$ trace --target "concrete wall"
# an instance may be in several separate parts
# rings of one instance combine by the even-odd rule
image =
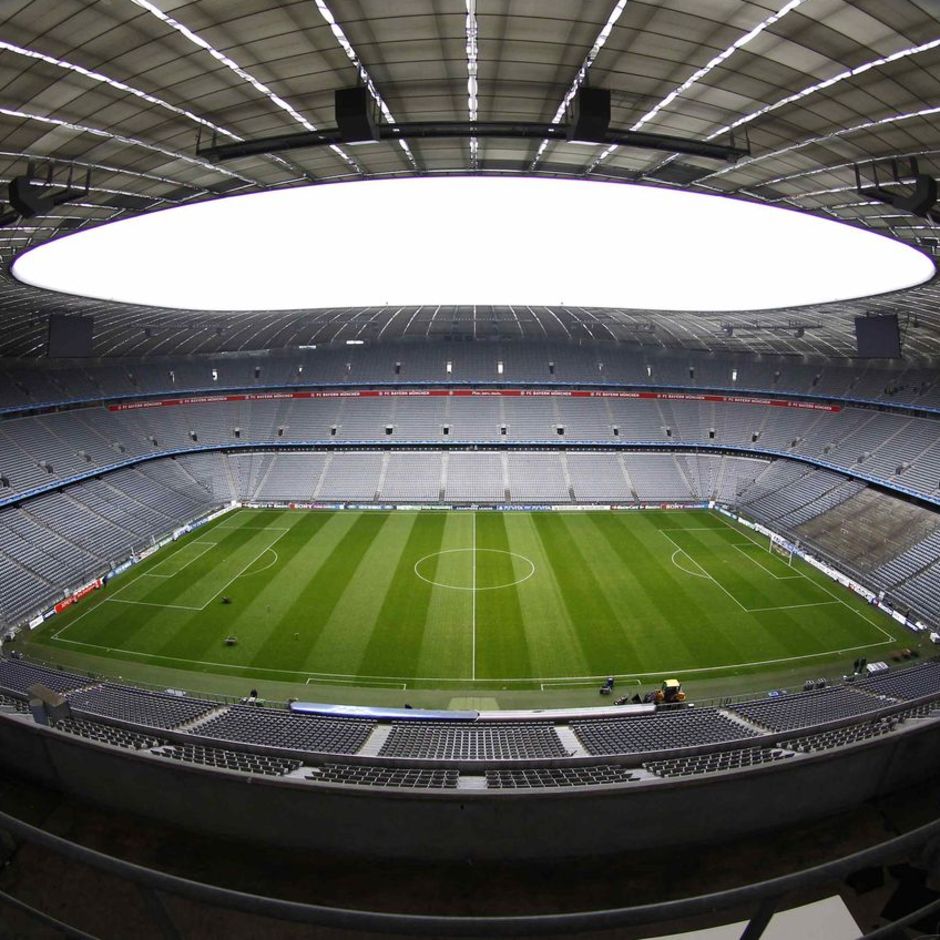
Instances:
[[[868,799],[923,780],[940,769],[940,720],[913,721],[906,729],[871,742],[822,755],[800,756],[754,769],[677,781],[658,780],[613,787],[533,791],[405,791],[296,782],[207,769],[96,744],[32,724],[29,720],[0,714],[0,766],[93,802],[218,835],[298,848],[383,857],[494,859],[554,858],[631,851],[653,846],[691,845],[789,825],[849,809]]]

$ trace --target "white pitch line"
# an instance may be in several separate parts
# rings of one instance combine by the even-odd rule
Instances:
[[[141,571],[138,569],[134,577],[132,577],[111,594],[111,598],[125,590],[150,571]],[[164,562],[172,558],[186,547],[190,543],[187,541],[179,540],[175,545],[174,550],[153,567],[157,567]]]
[[[454,676],[440,677],[430,676],[414,677],[357,675],[349,674],[317,674],[302,670],[294,670],[210,661],[201,661],[110,647],[62,638],[58,642],[127,655],[187,664],[244,670],[254,672],[274,673],[349,680],[349,684],[355,685],[357,681],[367,679],[384,679],[393,682],[420,682],[467,681]],[[720,671],[822,658],[894,643],[893,638],[879,642],[798,656],[705,667],[690,668],[670,666],[643,673],[613,674],[618,681],[641,677],[660,677],[664,674],[691,674]],[[566,677],[502,677],[485,681],[496,683],[518,682],[535,683],[558,681],[597,680],[606,679],[610,673],[601,675]]]
[[[217,542],[210,542],[197,540],[187,544],[207,546],[206,548],[187,562],[174,572],[170,574],[158,574],[153,570],[145,572],[140,577],[145,576],[163,578],[165,579],[174,577],[200,558],[212,547],[216,546]],[[175,557],[177,553],[161,560],[155,567],[155,569]]]
[[[177,609],[195,611],[201,611],[205,607],[197,607],[164,603],[160,602],[151,602],[136,600],[131,600],[113,597],[105,598],[104,603],[116,603],[130,605],[146,606],[157,607],[167,609]]]
[[[800,604],[784,605],[771,607],[753,608],[749,609],[749,613],[757,612],[794,609],[833,605],[839,602],[834,600],[832,601],[807,603]]]
[[[376,688],[387,688],[407,690],[407,682],[391,680],[370,679],[362,681],[364,686]],[[307,678],[304,684],[308,686],[312,684],[327,684],[331,683],[348,684],[348,680],[344,678],[322,677],[313,676]]]
[[[249,526],[248,525],[236,526],[220,526],[213,527],[213,531],[237,531],[250,530],[259,531],[282,532],[291,531],[292,527]]]
[[[125,590],[144,576],[148,575],[149,571],[138,571],[134,575],[98,603],[89,607],[73,620],[59,629],[51,639],[60,640],[61,634],[72,628],[83,618],[109,600],[116,599],[116,595]],[[158,563],[154,568],[173,557],[191,543],[181,539],[176,545],[173,551]],[[219,529],[230,528],[245,528],[243,527],[227,527],[223,525],[210,525],[203,534],[207,535]],[[269,529],[269,527],[252,527],[267,529],[271,531],[291,531],[291,528],[277,529]],[[75,642],[62,639],[61,642]],[[203,542],[200,538],[197,542]]]
[[[777,580],[792,580],[800,578],[799,571],[795,574],[784,576],[776,574],[742,548],[743,543],[728,543],[733,547],[740,551],[744,556],[753,562],[765,572]],[[747,543],[748,546],[756,544],[749,539]]]
[[[214,594],[199,609],[203,610],[209,606],[214,600],[236,580],[256,561],[267,551],[272,548],[283,536],[290,529],[283,529],[278,537],[274,541],[259,552]]]
[[[250,577],[266,571],[278,563],[279,557],[277,553],[272,547],[264,551],[271,551],[274,557],[273,560],[263,567],[253,572],[249,572],[242,576]]]
[[[51,638],[53,641],[59,639],[61,634],[72,627],[91,612],[99,608],[108,598],[106,597],[97,604],[90,603],[88,607],[77,617],[69,623],[60,628]]]
[[[689,575],[701,578],[708,579],[706,574],[692,571],[682,567],[676,560],[677,555],[687,554],[681,549],[676,549],[671,556],[671,560],[675,567]]]
[[[201,661],[121,649],[61,638],[60,634],[75,625],[78,621],[108,600],[112,600],[116,598],[108,597],[98,604],[90,607],[77,618],[53,636],[51,640],[90,649],[118,652],[130,656],[142,657],[146,659],[206,666],[266,673],[275,673],[291,675],[303,675],[309,678],[321,677],[329,679],[348,680],[349,684],[354,684],[360,680],[376,679],[394,682],[437,681],[453,681],[458,678],[454,676],[440,677],[429,676],[415,677],[385,676],[355,675],[351,674],[318,674],[305,670],[291,670],[207,661]],[[739,669],[753,666],[774,665],[781,663],[794,662],[811,659],[817,659],[871,648],[876,646],[887,645],[896,642],[894,638],[875,623],[856,610],[854,612],[877,628],[887,639],[877,643],[871,643],[842,649],[825,651],[793,657],[785,657],[767,660],[693,668],[675,667],[661,668],[651,672],[614,675],[619,680],[632,680],[636,677],[656,677],[666,673],[679,673],[690,674],[720,672],[732,669]],[[523,682],[527,683],[561,681],[601,680],[606,679],[606,675],[584,676],[528,677],[502,677],[491,681],[508,682]],[[836,601],[853,610],[846,602],[824,588]],[[736,528],[719,516],[719,520],[733,531],[738,532]],[[269,527],[257,527],[272,531],[290,532],[291,529],[276,529]],[[685,554],[700,568],[702,567],[683,549],[677,545],[678,550]],[[823,587],[802,572],[798,573],[818,587]],[[762,546],[746,533],[742,532],[749,541]],[[705,577],[711,580],[716,580],[703,570]],[[474,558],[475,556],[475,514],[474,516]],[[810,606],[816,606],[832,602],[821,602]],[[124,603],[140,603],[142,602],[118,601]],[[475,658],[475,630],[474,632],[474,660]],[[671,541],[676,544],[664,531],[663,533]],[[715,581],[718,586],[725,590],[722,585]]]
[[[114,599],[115,595],[119,593],[148,573],[138,571],[135,576],[130,578],[127,582],[118,587],[116,591],[105,596],[96,604],[90,605],[76,618],[59,629],[51,638],[53,640],[59,640],[62,634],[73,627],[88,614],[97,609],[109,600]],[[176,547],[163,561],[173,557],[186,546],[189,542],[181,542]],[[60,640],[63,642],[72,642],[74,641]]]
[[[701,566],[694,558],[663,530],[659,530],[674,546],[682,552],[702,571],[704,576],[714,583],[718,587],[738,605],[743,611],[747,612],[747,608],[729,591],[716,579]]]
[[[253,564],[269,550],[273,551],[273,545],[283,537],[283,533],[290,530],[284,529],[282,530],[271,530],[282,532],[271,544],[260,551],[201,606],[182,605],[120,598],[114,595],[106,598],[102,603],[113,602],[131,605],[146,606],[174,609],[197,611],[205,610],[221,593],[246,572],[249,567]],[[136,582],[141,577],[148,576],[148,572],[143,572],[125,586],[125,588]],[[267,570],[271,565],[259,570]],[[175,557],[175,551],[170,557]],[[68,626],[73,626],[76,621]],[[276,558],[278,553],[274,552]],[[260,572],[252,572],[255,574]]]
[[[593,685],[597,679],[589,678],[585,679],[557,680],[540,682],[540,687],[543,692],[545,689],[580,687],[587,685]],[[634,684],[638,686],[642,684],[639,678],[629,677],[630,678],[616,677],[620,683]]]
[[[889,642],[896,642],[895,638],[878,624],[847,603],[844,599],[835,594],[824,585],[815,581],[797,567],[797,573],[803,577],[812,584],[819,588],[868,623],[876,628],[887,640],[875,645],[882,645]],[[724,519],[721,514],[718,514],[718,519],[735,532],[740,531]],[[751,537],[749,533],[745,531],[740,533],[746,536],[749,540],[763,548],[761,544]]]
[[[702,527],[672,527],[660,528],[659,531],[666,532],[679,532],[702,531],[718,532],[722,530],[715,526],[706,526]]]

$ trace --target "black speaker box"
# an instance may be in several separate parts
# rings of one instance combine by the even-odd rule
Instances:
[[[17,176],[10,181],[8,189],[8,197],[11,205],[23,218],[30,218],[47,214],[54,207],[54,203],[42,187],[35,186],[27,176]]]
[[[575,100],[574,117],[568,129],[568,140],[576,140],[602,142],[605,138],[611,120],[611,95],[609,89],[591,88],[581,88],[578,92]]]
[[[355,88],[339,89],[334,92],[334,110],[337,127],[344,142],[350,143],[377,140],[378,136],[372,114],[372,104],[368,91],[364,86]]]

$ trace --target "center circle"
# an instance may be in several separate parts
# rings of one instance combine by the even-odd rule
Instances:
[[[531,578],[535,571],[535,564],[527,556],[517,553],[503,550],[483,548],[462,548],[444,550],[426,555],[417,561],[414,566],[415,574],[422,580],[432,585],[455,590],[472,591],[494,590],[518,585]],[[452,556],[462,554],[476,556],[487,554],[498,554],[521,560],[528,569],[526,573],[514,580],[494,584],[480,583],[476,557],[471,557],[467,570],[460,578],[454,577],[448,580],[446,571],[443,576],[439,570],[432,579],[421,572],[422,567],[426,567],[426,563],[441,556]],[[462,583],[450,583],[458,580]]]

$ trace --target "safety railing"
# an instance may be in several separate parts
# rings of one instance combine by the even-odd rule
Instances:
[[[351,932],[433,937],[501,937],[561,935],[615,930],[708,917],[729,913],[727,920],[745,920],[741,940],[758,940],[776,911],[782,909],[787,898],[829,887],[834,892],[853,872],[910,857],[922,849],[925,858],[935,852],[940,835],[940,820],[836,860],[760,882],[693,897],[636,906],[578,912],[514,916],[464,916],[420,915],[338,908],[277,899],[198,882],[107,855],[52,834],[5,813],[0,813],[0,828],[14,838],[46,850],[68,860],[135,884],[143,895],[148,910],[163,931],[175,932],[171,910],[161,901],[163,896],[177,897],[226,910],[281,921]],[[0,910],[5,904],[73,939],[96,940],[91,934],[68,925],[5,892],[0,892]],[[940,913],[940,900],[935,900],[887,925],[865,935],[861,940],[888,940],[905,937],[904,927]]]

